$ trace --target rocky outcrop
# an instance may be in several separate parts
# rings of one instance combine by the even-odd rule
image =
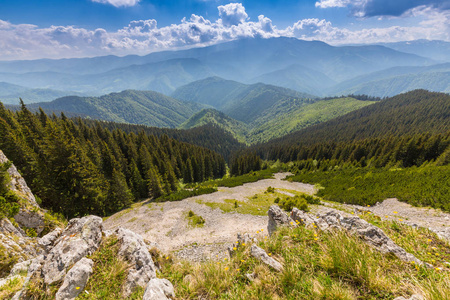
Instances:
[[[143,300],[164,300],[172,298],[175,296],[174,291],[173,284],[172,286],[171,282],[166,279],[165,279],[154,278],[149,281],[143,297]]]
[[[31,228],[35,230],[38,235],[44,230],[45,226],[45,222],[44,213],[40,209],[35,197],[26,183],[24,179],[20,174],[15,166],[12,164],[10,168],[7,171],[10,177],[10,181],[7,185],[9,189],[24,200],[21,204],[21,209],[20,207],[19,213],[14,216],[15,221],[22,227],[27,228]],[[0,163],[8,162],[7,158],[0,149]]]
[[[39,207],[33,194],[30,189],[27,185],[24,179],[20,174],[15,166],[11,164],[11,167],[7,170],[9,174],[11,180],[8,187],[17,194],[27,200],[28,204],[32,206]],[[0,163],[8,162],[7,158],[0,149]]]
[[[396,244],[379,228],[357,217],[343,217],[338,211],[330,211],[324,215],[319,216],[316,222],[317,227],[324,230],[335,228],[342,228],[357,235],[376,249],[385,254],[389,253],[393,254],[403,261],[414,262],[421,265],[423,263],[413,255],[407,252],[402,248]]]
[[[277,230],[278,227],[283,226],[289,226],[290,222],[292,222],[292,219],[284,212],[282,210],[279,206],[275,205],[273,205],[269,208],[268,213],[269,218],[268,225],[268,231],[270,235]]]
[[[393,300],[424,300],[424,297],[418,294],[413,294],[410,298],[406,298],[402,296],[398,297],[397,297]]]
[[[83,291],[92,272],[93,262],[91,259],[83,258],[72,267],[65,277],[62,285],[56,294],[55,299],[58,300],[73,300]]]
[[[283,270],[283,266],[277,261],[271,257],[261,248],[253,244],[251,247],[250,252],[252,256],[261,261],[265,264],[271,267],[277,271],[280,272],[284,271]]]
[[[64,277],[68,268],[79,261],[82,258],[87,255],[95,252],[99,246],[102,238],[102,218],[95,216],[90,216],[79,219],[73,219],[69,221],[68,225],[59,238],[55,242],[55,244],[46,257],[42,266],[42,275],[46,284],[49,285],[53,283],[61,281]]]
[[[294,207],[291,213],[291,218],[299,224],[309,227],[307,226],[314,224],[315,220],[307,213]]]
[[[38,244],[40,248],[45,252],[43,253],[47,253],[50,251],[58,237],[61,235],[62,231],[62,229],[60,228],[58,228],[44,236],[38,240]]]
[[[128,297],[133,291],[138,286],[145,288],[148,282],[152,279],[156,278],[156,267],[149,252],[146,244],[141,236],[127,229],[122,228],[118,228],[115,233],[117,235],[120,246],[118,255],[124,257],[131,265],[130,269],[129,269],[126,282],[124,285],[123,290],[124,297]]]

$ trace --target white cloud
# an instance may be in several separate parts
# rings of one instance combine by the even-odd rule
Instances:
[[[118,55],[135,54],[145,54],[156,51],[171,49],[180,49],[198,46],[204,46],[247,37],[259,37],[266,38],[283,36],[300,38],[307,40],[319,40],[332,44],[392,42],[419,39],[438,39],[450,41],[450,12],[426,7],[421,7],[411,10],[409,17],[416,21],[414,26],[393,26],[385,28],[369,28],[357,30],[352,30],[335,26],[327,20],[314,18],[300,20],[285,28],[278,28],[273,24],[271,19],[263,15],[258,16],[258,20],[254,22],[249,20],[244,7],[240,4],[233,3],[233,5],[219,6],[219,12],[220,18],[215,22],[194,14],[188,19],[184,18],[180,23],[162,27],[158,27],[157,21],[153,19],[132,21],[128,26],[116,31],[107,31],[101,28],[92,30],[70,26],[51,26],[47,28],[40,28],[34,25],[26,24],[13,24],[9,22],[0,20],[0,60],[23,59],[32,59],[46,57],[56,58],[94,56],[112,54]]]
[[[248,17],[244,7],[241,3],[231,3],[226,5],[218,7],[219,13],[222,23],[226,26],[238,25],[246,21]]]
[[[114,6],[117,7],[128,7],[137,5],[141,0],[91,0],[94,2],[105,4],[109,4]]]
[[[315,6],[318,7],[322,8],[339,7],[346,7],[350,2],[350,0],[320,0],[320,1],[315,3]]]

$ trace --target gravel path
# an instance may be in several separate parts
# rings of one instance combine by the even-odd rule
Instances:
[[[282,180],[290,173],[278,173],[271,179],[266,179],[232,188],[221,187],[217,192],[211,194],[192,197],[181,201],[160,203],[142,202],[138,204],[133,208],[117,213],[103,222],[106,229],[114,229],[118,227],[124,227],[142,235],[149,242],[153,244],[164,253],[171,252],[181,258],[196,261],[211,259],[221,259],[228,256],[226,248],[234,242],[238,233],[246,233],[263,235],[267,234],[268,217],[236,213],[237,212],[225,213],[219,209],[213,209],[203,204],[199,204],[198,200],[205,202],[222,202],[227,199],[246,201],[254,195],[263,192],[270,186],[278,189],[293,190],[310,194],[317,192],[312,185]],[[435,232],[442,238],[450,241],[450,215],[431,208],[418,208],[394,199],[388,199],[372,207],[366,207],[328,202],[323,202],[323,205],[315,205],[311,208],[313,213],[325,213],[332,208],[341,210],[346,214],[355,210],[367,210],[385,219],[396,220],[412,226],[418,226],[428,228]],[[186,217],[189,209],[206,220],[203,227],[190,227]]]
[[[225,248],[236,240],[237,233],[249,233],[254,235],[263,228],[263,233],[258,234],[265,234],[269,217],[235,213],[224,213],[219,209],[212,209],[206,205],[197,203],[198,199],[207,202],[222,202],[226,199],[232,199],[240,201],[246,201],[255,194],[264,192],[270,186],[282,189],[292,190],[312,194],[316,191],[312,185],[293,182],[282,181],[290,173],[276,173],[273,179],[266,179],[232,188],[221,187],[218,192],[189,198],[181,201],[160,203],[141,202],[138,207],[117,213],[105,220],[104,225],[106,229],[114,229],[118,227],[125,227],[138,233],[151,243],[156,243],[158,248],[165,253],[175,251],[179,256],[193,260],[200,260],[212,258],[222,258],[226,253]],[[189,225],[186,216],[189,209],[206,220],[204,226],[194,228]]]

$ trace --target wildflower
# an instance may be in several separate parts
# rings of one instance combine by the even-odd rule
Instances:
[[[273,253],[268,253],[269,256],[273,255],[271,254]]]
[[[395,214],[399,213],[397,211],[393,211],[394,215]]]
[[[246,260],[241,260],[242,263],[246,262],[244,261]]]
[[[76,287],[76,290],[79,290],[80,288],[81,287]]]
[[[388,216],[385,216],[385,218],[388,218]]]
[[[169,256],[167,256],[166,259],[167,261],[169,258]]]
[[[233,250],[236,251],[238,249],[235,247],[233,247]]]
[[[295,223],[291,222],[289,223],[292,225]]]
[[[242,243],[243,246],[245,246],[245,243]]]
[[[261,233],[263,230],[264,229],[261,229]]]
[[[240,271],[239,267],[237,270],[238,271]]]
[[[429,239],[428,238],[427,242],[431,242],[433,240]]]
[[[352,216],[354,213],[355,212],[351,212]]]
[[[370,205],[367,205],[367,207],[370,207]]]
[[[226,271],[230,268],[227,267],[225,267],[224,270]]]
[[[313,239],[316,241],[319,239],[317,237]]]
[[[314,234],[315,237],[317,237],[317,234]]]

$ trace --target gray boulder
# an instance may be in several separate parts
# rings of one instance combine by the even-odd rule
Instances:
[[[47,234],[38,240],[38,244],[47,254],[51,249],[57,239],[61,234],[62,233],[62,229],[60,228],[58,228]]]
[[[300,224],[308,227],[309,226],[313,224],[314,224],[314,219],[307,213],[294,207],[291,213],[291,217],[294,221],[298,221],[299,223]]]
[[[284,271],[283,270],[283,266],[277,261],[271,257],[261,248],[253,244],[251,247],[250,252],[252,256],[261,261],[265,264],[271,267],[277,271],[280,272]]]
[[[9,175],[11,180],[8,184],[8,187],[17,194],[27,200],[27,204],[32,206],[39,207],[33,194],[27,185],[24,179],[20,174],[15,166],[11,164],[11,166],[7,171]],[[8,159],[0,149],[0,163],[4,163],[8,161]]]
[[[80,219],[78,218],[70,220],[67,226],[58,239],[54,242],[54,246],[50,251],[46,257],[42,267],[42,274],[44,278],[44,282],[48,285],[61,281],[64,277],[68,268],[78,262],[79,260],[87,255],[94,253],[98,248],[102,239],[102,218],[95,216],[88,216]]]
[[[175,296],[174,291],[173,284],[172,286],[171,282],[166,279],[153,278],[148,282],[143,299],[144,300],[164,300],[172,298]]]
[[[148,250],[148,248],[141,236],[127,229],[122,228],[118,228],[115,233],[118,237],[118,241],[120,246],[118,254],[126,259],[131,265],[128,274],[126,282],[123,288],[123,293],[125,298],[131,294],[135,288],[139,286],[145,288],[147,284],[151,279],[156,278],[156,271],[157,269]]]
[[[292,220],[280,207],[276,205],[273,205],[269,208],[268,213],[269,218],[268,225],[268,231],[270,235],[277,230],[278,227],[283,226],[289,226],[290,222],[292,222]]]
[[[367,243],[371,245],[379,251],[385,254],[389,253],[393,254],[403,261],[414,262],[421,265],[423,263],[413,255],[407,252],[402,248],[396,244],[379,228],[357,217],[344,217],[339,213],[337,211],[333,210],[321,216],[316,222],[317,226],[322,229],[322,228],[326,227],[326,229],[336,228],[338,229],[342,228],[357,235]],[[328,227],[324,226],[325,223]]]
[[[424,297],[418,294],[413,294],[410,298],[406,298],[402,296],[398,297],[397,297],[393,300],[424,300]]]
[[[70,269],[65,277],[62,285],[57,292],[55,298],[57,300],[73,300],[84,290],[88,280],[93,271],[93,261],[90,259],[82,258]]]

